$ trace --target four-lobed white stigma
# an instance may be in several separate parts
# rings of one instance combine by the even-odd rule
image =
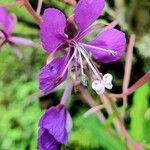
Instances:
[[[112,80],[113,78],[111,74],[107,73],[108,74],[105,74],[101,80],[94,80],[92,83],[92,87],[95,92],[99,95],[101,95],[105,92],[105,88],[108,89],[112,89],[113,85],[112,84]]]

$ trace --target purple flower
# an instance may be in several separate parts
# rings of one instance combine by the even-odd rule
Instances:
[[[0,35],[0,39],[4,39],[3,43],[7,40],[10,35],[11,35],[15,25],[15,19],[12,15],[8,14],[4,8],[0,7],[0,32],[1,30]]]
[[[43,21],[40,27],[40,37],[45,51],[49,54],[53,52],[67,48],[67,52],[63,57],[55,59],[43,68],[41,69],[39,77],[39,85],[41,90],[45,93],[51,92],[54,88],[64,81],[67,77],[68,69],[74,70],[76,78],[81,73],[81,79],[84,85],[86,85],[86,76],[84,72],[85,71],[84,60],[87,62],[88,66],[92,72],[92,80],[97,80],[102,83],[103,78],[94,64],[91,58],[91,54],[98,61],[103,63],[107,63],[115,61],[119,59],[122,55],[124,51],[126,42],[125,34],[117,29],[112,28],[108,28],[99,33],[96,38],[89,42],[83,43],[85,36],[92,31],[92,25],[100,15],[104,7],[104,0],[80,0],[77,5],[74,11],[74,25],[71,26],[77,28],[76,34],[70,33],[68,28],[66,19],[63,13],[57,9],[51,8],[45,9],[43,17]],[[104,84],[103,87],[104,90]]]
[[[69,113],[65,107],[65,106],[60,104],[55,107],[52,107],[48,110],[45,113],[41,118],[39,122],[39,129],[38,140],[38,144],[39,150],[59,150],[62,144],[67,144],[68,138],[68,134],[70,130],[72,127],[72,121]]]
[[[0,50],[4,44],[7,43],[12,46],[13,49],[12,49],[15,54],[20,58],[22,57],[22,54],[19,48],[18,49],[18,45],[25,45],[33,47],[35,47],[34,43],[30,40],[20,37],[13,36],[12,33],[15,27],[16,23],[16,18],[15,16],[10,14],[2,7],[0,7]]]
[[[11,35],[12,32],[14,28],[15,24],[15,20],[14,16],[11,15],[7,13],[5,9],[1,7],[0,8],[0,24],[1,28],[0,29],[4,31],[7,36]]]

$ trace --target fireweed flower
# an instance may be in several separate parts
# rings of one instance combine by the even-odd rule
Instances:
[[[49,8],[44,11],[42,24],[40,26],[40,37],[45,51],[49,54],[53,53],[59,50],[65,49],[68,51],[62,57],[58,57],[48,64],[41,69],[39,76],[39,86],[41,90],[45,93],[51,92],[54,88],[64,81],[67,77],[68,69],[72,70],[76,77],[76,80],[78,75],[81,75],[81,80],[83,85],[87,85],[87,82],[85,72],[85,60],[89,69],[92,74],[92,88],[99,94],[104,94],[105,88],[110,89],[112,88],[112,74],[107,74],[103,76],[98,70],[91,58],[91,54],[98,62],[107,63],[115,61],[119,59],[122,55],[124,51],[126,42],[125,34],[117,29],[112,28],[108,28],[99,33],[96,38],[89,42],[84,43],[84,38],[90,33],[92,29],[92,25],[97,19],[102,12],[104,5],[104,0],[80,0],[77,5],[74,11],[74,26],[71,26],[77,29],[76,34],[70,33],[67,26],[67,22],[63,13],[58,10],[53,8]]]
[[[20,58],[23,57],[20,55],[22,55],[18,47],[18,45],[24,45],[34,47],[34,43],[30,40],[20,37],[13,36],[12,33],[15,27],[16,23],[16,18],[15,16],[10,14],[2,7],[0,7],[0,49],[1,49],[3,45],[7,43],[11,45],[13,49],[12,49],[15,54]]]
[[[59,150],[62,144],[67,144],[68,138],[68,134],[72,127],[72,121],[69,113],[65,107],[64,105],[60,104],[55,107],[54,106],[52,107],[48,110],[45,113],[41,118],[39,122],[39,127],[38,142],[38,146],[39,150]]]

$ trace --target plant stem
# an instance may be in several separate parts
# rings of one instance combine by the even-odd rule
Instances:
[[[65,105],[68,99],[71,94],[73,87],[73,82],[71,81],[69,81],[66,86],[65,90],[61,99],[60,104],[61,104]]]
[[[117,94],[115,94],[111,93],[113,94],[109,94],[109,96],[117,98],[122,98],[124,96],[130,95],[132,93],[137,89],[147,82],[150,81],[150,71],[148,71],[145,75],[141,77],[138,81],[129,88],[127,90],[125,93]]]
[[[18,7],[22,6],[24,3],[22,0],[20,0],[16,2],[2,3],[0,3],[0,7],[9,7],[13,6]]]
[[[37,15],[40,15],[42,6],[43,0],[38,0],[37,11]]]
[[[87,91],[84,87],[80,86],[78,86],[78,88],[81,93],[82,97],[83,97],[85,102],[91,107],[97,106],[98,104],[94,101],[92,97]],[[96,111],[95,113],[98,118],[99,118],[101,122],[104,122],[105,120],[105,118],[101,111]]]
[[[35,22],[39,25],[41,24],[42,20],[40,16],[38,16],[28,1],[29,0],[23,0],[24,4],[23,4],[26,9],[30,14],[33,18]]]
[[[131,35],[129,42],[128,49],[126,55],[125,63],[124,74],[123,85],[122,90],[124,94],[127,90],[129,85],[129,84],[131,72],[132,63],[133,49],[135,41],[135,35],[133,35],[135,34]],[[123,102],[126,106],[127,102],[127,96],[124,96],[123,98]]]
[[[104,95],[105,97],[105,99],[103,100],[107,101],[108,106],[109,104],[109,108],[111,107],[112,110],[111,111],[114,111],[116,114],[117,127],[119,127],[120,132],[124,139],[125,140],[126,140],[128,145],[126,145],[126,148],[132,148],[134,150],[144,150],[142,146],[134,141],[130,136],[123,123],[122,119],[119,114],[116,107],[113,102],[112,98],[107,94],[108,95]],[[110,109],[109,110],[110,113]],[[115,120],[114,121],[115,123]]]
[[[109,100],[106,95],[104,95],[104,94],[100,96],[101,100],[105,107],[109,115],[110,115],[115,111],[116,112],[113,108],[112,104]],[[125,139],[125,135],[123,131],[121,121],[120,122],[118,115],[117,118],[115,118],[113,122],[114,122],[114,125],[116,129],[117,129],[121,136],[124,141]]]

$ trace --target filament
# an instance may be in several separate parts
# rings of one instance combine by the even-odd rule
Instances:
[[[112,55],[112,56],[116,56],[117,52],[113,50],[109,49],[107,49],[99,47],[93,45],[87,44],[81,44],[84,46],[88,48],[91,48],[100,50],[108,53]]]
[[[99,80],[101,80],[101,77],[99,75],[97,71],[92,64],[84,51],[82,47],[78,46],[78,50],[79,50],[86,60],[88,64],[91,68],[94,73]]]

